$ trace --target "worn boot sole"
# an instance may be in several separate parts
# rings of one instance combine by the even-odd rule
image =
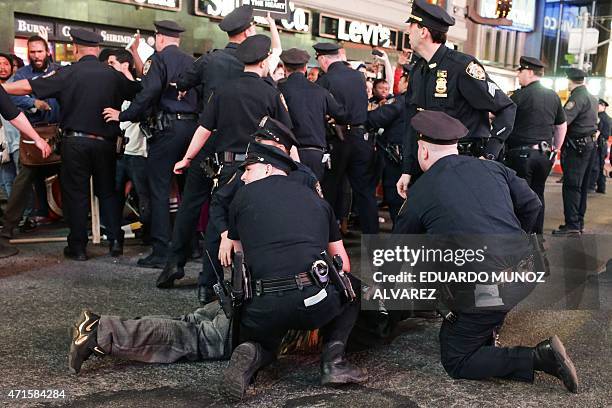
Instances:
[[[68,367],[71,373],[78,374],[83,363],[83,359],[79,355],[77,347],[75,344],[75,339],[77,339],[79,335],[78,327],[73,326],[71,330],[71,340],[69,353],[68,358]]]
[[[252,344],[246,343],[238,346],[234,351],[231,357],[229,365],[223,372],[221,378],[221,382],[219,385],[219,393],[227,400],[233,402],[238,402],[243,400],[250,382],[258,368],[257,364],[258,354],[256,346]]]
[[[578,379],[575,367],[569,356],[568,356],[564,346],[556,334],[551,339],[552,350],[556,358],[561,364],[561,378],[565,386],[571,393],[578,393]]]

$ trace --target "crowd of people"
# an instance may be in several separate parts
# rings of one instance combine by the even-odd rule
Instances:
[[[185,276],[184,266],[203,241],[203,268],[198,280],[198,299],[206,307],[179,318],[118,319],[85,311],[74,328],[69,366],[76,373],[91,355],[112,355],[151,363],[231,357],[220,391],[231,399],[241,399],[256,372],[273,361],[287,331],[320,329],[322,336],[322,384],[364,382],[366,373],[346,360],[347,342],[359,315],[359,298],[344,298],[339,283],[311,273],[316,267],[333,268],[321,252],[342,260],[340,270],[348,273],[351,265],[341,240],[349,213],[355,214],[363,234],[379,234],[379,184],[396,233],[543,234],[544,217],[544,187],[557,153],[562,156],[565,223],[552,233],[578,236],[584,229],[587,194],[593,180],[599,193],[605,193],[604,166],[610,129],[603,99],[598,102],[585,88],[585,72],[574,68],[568,72],[571,95],[566,104],[539,83],[546,66],[534,57],[522,57],[517,72],[521,88],[508,97],[474,57],[446,47],[446,33],[455,20],[440,7],[416,0],[407,23],[412,54],[402,53],[394,68],[384,50],[374,50],[378,63],[352,67],[339,43],[319,43],[312,47],[318,66],[310,66],[310,50],[283,48],[273,19],[268,17],[271,36],[257,34],[250,6],[238,7],[218,25],[229,36],[227,45],[195,59],[179,48],[183,28],[173,21],[156,21],[155,53],[143,62],[137,52],[138,40],[129,50],[100,50],[101,35],[82,29],[71,30],[78,62],[63,68],[52,62],[46,39],[35,35],[28,40],[29,64],[13,73],[12,57],[0,53],[1,103],[6,146],[0,176],[8,198],[1,236],[11,239],[24,214],[48,211],[40,182],[58,166],[30,166],[18,164],[19,136],[32,139],[46,158],[52,150],[30,125],[57,123],[62,132],[60,177],[63,215],[70,229],[65,257],[84,262],[87,258],[90,177],[100,206],[111,257],[123,255],[124,232],[121,228],[126,200],[143,225],[142,239],[152,250],[137,265],[161,270],[156,285],[166,289]],[[446,314],[440,335],[443,366],[452,377],[475,379],[498,377],[532,381],[536,370],[560,377],[569,391],[577,392],[576,370],[556,335],[534,347],[498,347],[492,340],[508,311],[469,313],[456,310]],[[231,346],[232,319],[225,318],[214,287],[237,254],[243,252],[251,277],[244,290],[252,295],[244,301]],[[173,221],[169,201],[179,191],[180,203]],[[147,344],[167,344],[151,355]],[[356,293],[361,294],[361,283],[350,277]],[[509,266],[525,262],[522,254]],[[160,326],[172,328],[161,337]]]

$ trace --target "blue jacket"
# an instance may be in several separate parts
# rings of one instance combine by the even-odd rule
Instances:
[[[11,96],[12,102],[21,110],[25,113],[28,119],[32,124],[41,123],[58,123],[60,116],[60,108],[56,99],[51,98],[44,100],[50,105],[52,109],[51,111],[43,111],[35,110],[33,113],[35,98],[32,96],[29,95],[25,96]],[[61,67],[60,65],[55,63],[49,63],[47,67],[43,72],[35,71],[31,65],[27,65],[19,69],[9,81],[12,82],[24,79],[33,79],[43,75],[45,75]]]

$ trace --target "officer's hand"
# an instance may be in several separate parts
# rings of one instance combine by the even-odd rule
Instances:
[[[407,174],[402,174],[396,185],[397,191],[400,196],[405,199],[407,198],[407,193],[409,182],[410,184],[411,175]]]
[[[104,109],[103,114],[104,118],[106,122],[117,121],[119,121],[119,117],[120,111],[109,107]]]
[[[179,100],[179,101],[183,99],[187,93],[187,91],[178,91],[177,100]]]
[[[230,266],[232,262],[233,240],[228,238],[228,232],[226,231],[221,234],[221,241],[219,249],[219,260],[222,266],[226,267]]]
[[[45,139],[40,138],[35,141],[35,146],[41,151],[43,158],[48,158],[52,151],[50,146]]]
[[[183,174],[184,170],[190,167],[190,160],[184,159],[175,164],[173,172],[176,174]]]
[[[52,110],[51,106],[46,102],[43,100],[36,99],[34,102],[34,104],[35,108],[39,110],[48,111]]]

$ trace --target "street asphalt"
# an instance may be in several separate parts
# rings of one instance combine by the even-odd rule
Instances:
[[[195,281],[200,265],[194,262],[188,264],[187,277],[173,290],[158,290],[154,284],[159,271],[136,267],[136,261],[148,251],[135,241],[128,241],[124,257],[112,259],[104,246],[89,246],[91,258],[88,262],[67,261],[61,254],[64,243],[19,244],[20,254],[0,261],[0,406],[151,407],[194,407],[225,406],[217,392],[218,377],[226,362],[189,362],[166,365],[137,363],[109,358],[92,358],[85,363],[79,376],[69,374],[67,367],[70,327],[81,309],[87,308],[97,313],[130,317],[146,315],[180,315],[198,307],[195,292]],[[497,379],[482,381],[454,380],[447,375],[439,362],[438,319],[409,319],[401,323],[391,344],[348,355],[351,360],[368,370],[369,380],[363,385],[334,388],[318,386],[318,355],[287,355],[259,374],[255,386],[250,389],[243,407],[489,407],[612,407],[612,356],[611,303],[605,303],[612,293],[612,279],[599,282],[599,294],[604,301],[597,310],[557,310],[515,311],[509,314],[501,334],[502,344],[531,346],[556,333],[561,338],[576,366],[580,380],[579,394],[569,394],[557,379],[538,373],[533,384]],[[588,233],[612,235],[612,188],[607,195],[595,194],[590,196],[586,225]],[[547,206],[546,229],[550,231],[563,221],[560,188],[553,175],[547,187]],[[54,390],[63,391],[65,398],[49,399],[10,398],[11,390]],[[594,275],[605,270],[605,255],[612,253],[611,247],[599,248],[598,266],[590,273]],[[354,264],[358,262],[359,241],[353,240],[347,244]],[[561,260],[551,259],[553,266]]]

